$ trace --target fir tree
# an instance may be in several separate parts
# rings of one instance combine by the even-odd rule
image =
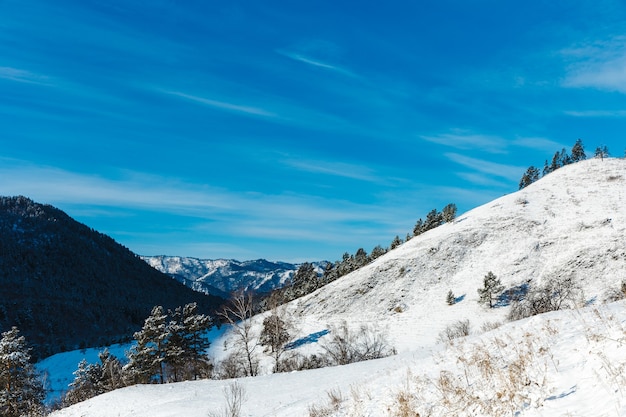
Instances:
[[[394,249],[399,246],[403,243],[401,239],[397,234],[391,243],[391,249]]]
[[[539,179],[539,171],[536,167],[532,166],[530,166],[524,174],[521,179],[519,184],[519,188],[520,190],[526,187]]]
[[[581,161],[586,159],[586,155],[584,150],[583,143],[581,139],[577,139],[577,140],[572,148],[571,153],[571,161],[574,163]]]
[[[442,213],[442,220],[447,223],[452,222],[456,218],[457,208],[455,204],[451,203],[450,203],[443,208]]]
[[[197,303],[189,303],[170,312],[171,319],[167,327],[168,337],[165,346],[165,360],[172,372],[174,381],[188,380],[206,376],[210,365],[206,352],[210,344],[205,335],[212,325],[212,319],[208,316],[197,313]]]
[[[27,346],[25,338],[19,334],[18,327],[14,327],[10,330],[3,333],[0,342],[0,415],[4,417],[12,417],[33,416],[43,414],[43,401],[45,393],[42,383],[30,361],[30,350]]]
[[[478,289],[479,299],[479,303],[484,304],[488,304],[489,308],[493,308],[494,304],[494,301],[500,293],[504,290],[504,286],[502,285],[500,281],[490,270],[484,278],[483,283],[483,288]]]
[[[456,303],[456,298],[452,290],[449,290],[446,297],[446,301],[448,305],[452,305]]]
[[[128,355],[129,362],[124,368],[134,383],[151,383],[156,376],[161,384],[165,382],[165,345],[168,334],[166,327],[166,320],[167,316],[161,306],[155,306],[152,311],[149,317],[145,319],[144,325],[142,329],[133,335],[137,343],[131,350]]]
[[[596,148],[594,155],[597,158],[599,158],[603,160],[604,158],[609,156],[609,151],[606,145],[605,145],[600,147],[600,146]]]

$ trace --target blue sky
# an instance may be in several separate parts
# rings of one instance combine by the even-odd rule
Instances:
[[[527,166],[539,166],[564,146],[568,150],[581,137],[588,155],[599,145],[607,145],[613,156],[624,156],[626,121],[626,7],[622,1],[469,1],[311,2],[171,0],[134,1],[0,0],[0,195],[22,195],[57,206],[76,219],[112,237],[138,254],[296,261],[341,258],[342,252],[388,244],[396,234],[403,236],[429,211],[455,202],[461,213],[516,189]]]

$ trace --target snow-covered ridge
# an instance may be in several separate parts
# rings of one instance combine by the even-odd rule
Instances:
[[[400,392],[406,391],[414,406],[435,406],[434,410],[419,409],[426,415],[497,415],[475,408],[443,409],[433,388],[444,370],[459,384],[466,384],[472,395],[506,412],[502,414],[523,416],[568,415],[626,416],[626,361],[622,353],[626,340],[626,304],[623,300],[606,306],[601,304],[626,280],[626,159],[593,159],[560,168],[532,185],[463,214],[454,221],[420,235],[364,267],[288,304],[285,315],[300,326],[298,337],[314,334],[344,320],[355,329],[362,324],[375,325],[386,333],[390,344],[398,348],[399,355],[370,362],[288,374],[268,375],[238,380],[247,393],[243,416],[306,416],[309,405],[327,403],[329,391],[341,391],[343,402],[329,416],[393,416]],[[220,411],[225,402],[223,389],[233,381],[202,381],[160,386],[131,387],[98,397],[55,414],[62,417],[118,415],[159,417],[176,415],[203,416]],[[536,286],[551,278],[571,278],[584,290],[577,310],[555,312],[507,324],[484,334],[481,328],[485,323],[504,322],[509,306],[490,309],[478,303],[478,289],[488,271],[492,271],[508,289],[525,282]],[[493,376],[518,359],[526,359],[524,381],[515,390],[522,402],[506,404],[476,367],[467,367],[475,357],[488,357],[494,365]],[[450,323],[468,319],[473,335],[448,347],[437,341],[439,335]],[[219,359],[230,337],[228,333],[213,341],[212,354]],[[458,302],[448,306],[445,297],[452,289]],[[258,330],[262,317],[253,318]]]
[[[226,297],[238,290],[253,291],[259,293],[266,293],[283,286],[290,280],[300,265],[283,262],[272,262],[264,259],[244,261],[221,259],[199,259],[190,257],[170,256],[142,256],[141,258],[154,268],[169,275],[195,290],[210,294]],[[313,263],[320,274],[323,270],[324,262]]]

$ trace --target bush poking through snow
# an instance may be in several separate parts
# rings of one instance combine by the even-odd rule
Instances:
[[[341,404],[345,401],[340,391],[334,389],[327,392],[328,399],[328,403],[324,405],[310,405],[308,408],[308,417],[329,417],[338,412],[341,407]]]
[[[444,331],[439,334],[438,340],[444,343],[449,343],[458,338],[468,336],[470,333],[470,323],[468,319],[464,320],[460,320],[447,326]]]
[[[347,322],[343,321],[337,326],[331,326],[329,337],[321,344],[330,365],[343,365],[356,362],[381,358],[396,354],[395,349],[389,346],[382,334],[369,326],[364,325],[357,331],[351,331],[348,327]]]
[[[565,309],[571,309],[576,307],[577,303],[583,296],[581,287],[571,278],[550,278],[544,285],[534,288],[532,286],[526,294],[513,300],[510,311],[508,315],[509,320],[513,321],[543,313]]]
[[[243,403],[246,401],[246,390],[236,381],[231,383],[226,387],[224,389],[224,397],[226,403],[222,412],[220,413],[209,413],[209,417],[240,417]]]

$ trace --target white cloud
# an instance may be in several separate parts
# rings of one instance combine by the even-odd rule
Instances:
[[[446,153],[445,156],[454,162],[479,172],[510,180],[514,180],[518,179],[525,168],[517,166],[506,165],[480,159],[469,157],[455,153]]]
[[[512,144],[521,147],[535,149],[544,151],[553,152],[564,147],[564,145],[552,140],[546,138],[536,137],[524,137],[513,140]]]
[[[175,91],[163,91],[167,94],[185,99],[218,109],[232,112],[248,114],[250,115],[275,118],[280,116],[268,111],[261,108],[250,106],[230,103],[228,102],[206,98]]]
[[[291,59],[308,65],[339,73],[349,77],[356,78],[361,78],[357,74],[350,70],[344,67],[326,62],[323,60],[317,59],[302,53],[280,50],[276,50],[277,53]]]
[[[589,110],[577,111],[571,110],[573,111],[565,111],[564,113],[569,116],[575,117],[596,118],[621,118],[626,117],[626,110]]]
[[[420,136],[420,138],[429,142],[464,150],[474,150],[479,149],[490,153],[499,154],[506,153],[507,143],[503,138],[497,136],[474,134],[458,130],[453,133],[449,133],[431,136]]]
[[[43,85],[52,85],[50,77],[25,70],[11,67],[0,67],[0,79],[4,79],[17,82],[23,83]]]
[[[589,88],[626,93],[626,37],[621,36],[607,41],[600,41],[577,46],[563,51],[563,55],[572,62],[569,67],[562,84],[566,87],[577,88]]]
[[[284,164],[302,171],[349,178],[368,182],[379,183],[384,183],[384,179],[377,177],[372,169],[359,165],[340,162],[332,162],[317,160],[310,160],[292,158],[283,160]]]

